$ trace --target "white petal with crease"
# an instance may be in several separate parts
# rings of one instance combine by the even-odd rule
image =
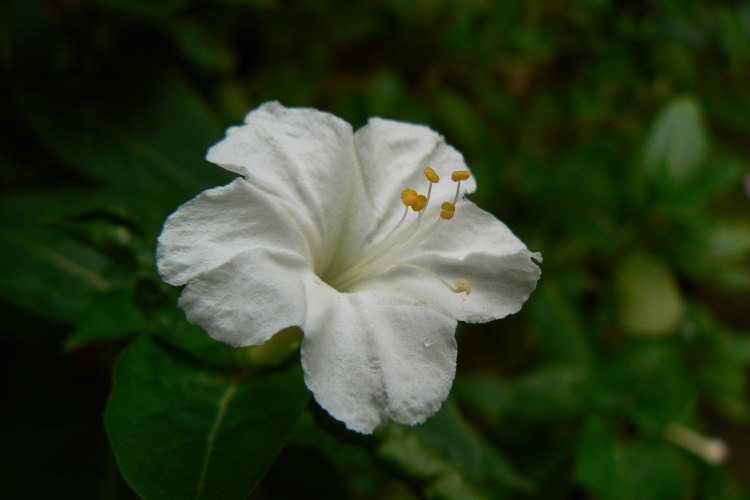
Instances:
[[[315,228],[308,235],[314,245],[313,256],[316,270],[322,273],[328,268],[343,244],[347,247],[361,241],[358,230],[361,225],[357,218],[368,214],[361,176],[354,149],[353,132],[350,125],[334,115],[309,108],[286,108],[276,102],[270,102],[249,113],[246,117],[244,125],[228,129],[226,137],[208,150],[207,159],[229,170],[245,175],[248,181],[271,193],[302,221],[302,226]],[[355,202],[359,205],[357,210],[350,209]]]
[[[411,299],[393,294],[371,291],[349,294],[341,294],[322,283],[309,282],[307,286],[308,314],[304,327],[305,335],[302,346],[302,360],[307,384],[322,407],[353,430],[369,433],[388,418],[410,425],[422,422],[437,411],[447,396],[455,374],[456,346],[454,338],[456,321]]]
[[[309,260],[309,246],[298,226],[269,195],[241,179],[237,179],[228,185],[205,191],[180,207],[167,220],[158,241],[157,262],[159,273],[166,282],[175,285],[183,285],[191,278],[222,265],[239,253],[256,248],[274,249],[297,254]]]
[[[519,310],[535,287],[542,272],[532,259],[541,260],[541,255],[532,253],[502,222],[470,202],[464,201],[458,205],[454,219],[439,222],[437,228],[425,240],[409,253],[401,256],[401,261],[423,267],[451,282],[456,278],[462,278],[468,281],[472,288],[471,294],[455,293],[439,283],[435,278],[408,267],[395,266],[383,273],[357,284],[353,291],[375,289],[400,293],[421,301],[458,320],[470,322],[485,322],[502,318]]]
[[[262,249],[257,249],[240,253],[226,263],[191,280],[182,292],[180,303],[190,321],[203,327],[214,338],[237,347],[261,344],[286,327],[302,325],[305,313],[305,297],[301,277],[309,273],[306,262],[297,255]]]

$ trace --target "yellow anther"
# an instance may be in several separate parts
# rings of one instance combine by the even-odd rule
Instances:
[[[455,205],[452,203],[447,201],[442,203],[441,208],[444,211],[448,211],[455,212]]]
[[[465,180],[469,179],[470,175],[471,175],[469,171],[467,170],[463,170],[461,171],[456,171],[452,172],[451,177],[451,179],[455,182],[465,181]]]
[[[424,170],[425,177],[432,183],[438,183],[440,179],[438,175],[432,168],[428,166]]]
[[[423,195],[417,195],[416,199],[412,205],[410,205],[413,211],[418,212],[424,209],[427,203],[427,197]]]
[[[453,291],[456,293],[464,293],[468,295],[473,291],[471,286],[467,280],[463,278],[455,278],[454,282],[456,286],[456,290]]]
[[[455,211],[449,210],[442,210],[440,213],[440,217],[445,220],[449,220],[453,218],[455,213]]]
[[[418,194],[415,190],[411,189],[405,189],[401,194],[401,199],[405,206],[413,206],[418,199]]]

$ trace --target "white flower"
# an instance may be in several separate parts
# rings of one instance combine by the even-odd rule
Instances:
[[[354,134],[350,125],[333,115],[312,109],[286,108],[273,101],[249,113],[243,126],[229,128],[226,138],[209,149],[207,160],[242,176],[227,185],[205,191],[170,215],[159,238],[157,256],[160,275],[171,285],[186,285],[179,300],[190,321],[202,326],[214,338],[236,346],[260,345],[284,327],[299,326],[304,332],[301,354],[306,383],[321,406],[352,430],[368,433],[388,419],[414,425],[434,414],[446,398],[454,378],[457,348],[454,337],[457,321],[485,322],[517,312],[535,286],[541,272],[526,247],[504,224],[463,197],[477,188],[460,154],[428,127],[374,118]],[[420,197],[406,188],[419,189],[430,198]],[[464,181],[450,180],[453,172]]]

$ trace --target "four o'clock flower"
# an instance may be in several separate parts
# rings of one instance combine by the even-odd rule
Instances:
[[[352,430],[368,433],[387,420],[416,425],[435,413],[447,396],[455,374],[457,346],[454,337],[457,321],[486,322],[517,312],[536,285],[541,271],[531,258],[539,259],[502,222],[464,198],[477,187],[460,153],[428,127],[374,118],[354,134],[350,125],[335,116],[312,109],[286,108],[272,101],[247,114],[244,125],[228,129],[226,137],[210,149],[206,159],[241,176],[228,185],[207,190],[170,215],[158,240],[158,270],[167,283],[185,286],[179,302],[190,321],[202,326],[212,337],[235,346],[261,345],[284,327],[299,326],[304,332],[301,355],[306,383],[322,407]]]

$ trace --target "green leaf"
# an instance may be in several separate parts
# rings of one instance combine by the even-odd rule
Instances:
[[[392,425],[385,432],[383,441],[378,450],[379,458],[411,482],[416,482],[426,498],[457,499],[479,499],[484,498],[466,479],[457,468],[446,460],[425,447],[418,437],[404,428]]]
[[[691,319],[684,328],[700,334],[693,340],[692,348],[695,356],[696,376],[700,389],[722,415],[739,423],[745,423],[750,415],[750,398],[748,398],[748,387],[747,366],[750,361],[750,338],[731,331],[714,318],[708,311],[697,309],[691,311]]]
[[[503,496],[511,491],[530,492],[535,487],[516,471],[507,459],[497,450],[488,444],[471,426],[452,403],[446,402],[440,412],[425,423],[411,429],[393,424],[386,429],[378,450],[380,458],[398,469],[410,480],[417,483],[427,496],[433,498],[477,498]]]
[[[490,490],[497,488],[502,489],[510,489],[527,493],[533,490],[533,485],[516,471],[508,460],[497,450],[488,444],[480,434],[474,430],[470,424],[460,413],[451,401],[445,403],[440,413],[423,424],[414,428],[414,432],[419,437],[426,447],[460,467],[466,477],[472,482]]]
[[[669,268],[659,260],[645,253],[633,253],[623,259],[616,270],[615,283],[618,299],[620,324],[625,331],[635,336],[654,337],[673,333],[684,313],[684,306],[682,296],[677,284]]]
[[[606,500],[626,500],[634,498],[660,500],[666,498],[686,498],[689,487],[687,471],[675,449],[663,439],[648,439],[624,440],[619,438],[616,430],[612,425],[597,418],[593,418],[587,422],[580,435],[576,451],[575,468],[575,477],[594,497]]]
[[[529,305],[536,332],[539,338],[540,346],[552,361],[579,366],[589,364],[592,358],[591,350],[581,317],[561,289],[552,282],[548,282],[535,293]]]
[[[350,431],[337,427],[320,425],[310,412],[306,412],[301,419],[296,428],[290,444],[306,449],[314,450],[331,463],[338,473],[336,478],[349,478],[348,482],[343,480],[341,486],[347,489],[350,498],[380,498],[389,493],[387,489],[396,487],[405,491],[406,487],[392,476],[388,474],[375,462],[365,446],[360,446],[357,440]],[[301,473],[306,475],[318,473],[315,468],[306,467],[301,470],[291,470],[286,473],[297,476]],[[326,424],[331,424],[329,419],[319,419]],[[370,438],[362,438],[362,441],[369,442]]]
[[[9,226],[0,229],[0,295],[7,301],[48,318],[64,322],[75,322],[86,308],[93,295],[110,290],[111,285],[103,275],[107,264],[105,258],[93,251],[66,238],[57,232],[43,227],[24,226],[16,227]]]
[[[146,315],[152,327],[153,334],[195,360],[217,368],[230,369],[237,369],[248,368],[252,366],[250,355],[253,347],[234,348],[225,343],[216,340],[210,337],[204,329],[187,321],[184,311],[178,307],[176,298],[159,308],[146,311]],[[136,291],[137,295],[142,291],[140,286]],[[175,294],[169,294],[168,297],[175,297]]]
[[[113,264],[91,245],[64,234],[61,230],[68,220],[107,203],[94,190],[66,189],[39,191],[4,196],[0,201],[0,219],[4,226],[0,231],[0,267],[2,274],[0,281],[0,295],[10,302],[48,318],[65,322],[77,322],[89,307],[90,300],[98,294],[109,291],[113,287],[106,273]]]
[[[132,291],[128,288],[115,290],[109,293],[97,296],[83,314],[79,326],[66,340],[63,346],[65,350],[72,350],[96,341],[111,341],[120,340],[146,331],[148,327],[140,311],[133,302]]]
[[[281,371],[249,373],[212,370],[173,353],[146,337],[134,343],[122,356],[117,365],[114,378],[114,388],[105,413],[106,426],[122,472],[132,487],[144,497],[157,499],[244,498],[252,491],[290,437],[308,399],[308,393],[303,383],[299,364]]]
[[[199,70],[206,73],[230,73],[235,69],[237,62],[237,56],[231,44],[218,30],[209,28],[202,20],[185,19],[177,22],[172,26],[171,33],[177,47],[185,58]]]
[[[584,370],[566,366],[548,366],[508,381],[486,374],[468,374],[456,379],[456,396],[473,411],[493,425],[518,427],[518,422],[525,425],[545,422],[555,422],[581,414],[587,407],[585,400],[586,391]]]
[[[107,189],[108,199],[137,216],[142,225],[155,234],[160,228],[164,220],[176,207],[204,189],[225,183],[231,176],[222,169],[203,160],[207,148],[223,135],[215,117],[180,77],[167,73],[149,78],[149,83],[138,89],[112,89],[107,101],[74,102],[64,105],[67,101],[53,95],[21,94],[21,108],[30,126],[64,163],[97,181]]]
[[[695,402],[696,393],[690,382],[683,354],[670,345],[659,342],[641,342],[632,344],[621,350],[613,357],[607,360],[594,383],[598,385],[598,391],[591,397],[601,406],[617,416],[626,416],[645,433],[661,433],[670,422],[684,419],[689,413]]]
[[[685,96],[671,101],[657,117],[649,133],[645,147],[643,161],[647,172],[654,176],[660,176],[665,174],[668,179],[681,183],[693,175],[704,162],[707,151],[707,143],[702,114],[698,103],[693,97]]]
[[[457,93],[445,90],[437,94],[435,105],[439,111],[441,118],[445,120],[446,129],[449,133],[453,134],[460,143],[471,150],[475,150],[482,139],[484,131],[483,127],[481,126],[482,120],[478,114],[475,106],[472,106],[470,102],[461,95]]]

